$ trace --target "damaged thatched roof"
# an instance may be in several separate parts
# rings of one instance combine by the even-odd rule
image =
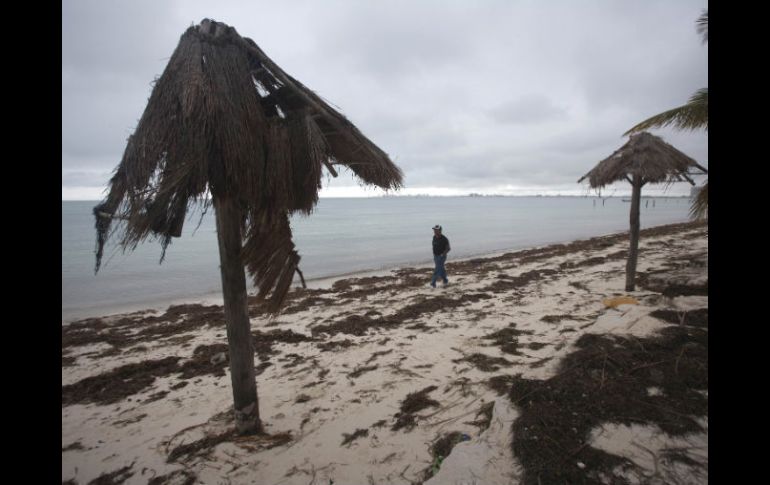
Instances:
[[[632,180],[634,175],[639,175],[643,183],[653,183],[687,181],[694,185],[693,180],[689,177],[691,170],[697,169],[704,173],[708,171],[694,160],[658,137],[646,132],[631,135],[628,142],[610,156],[600,162],[589,172],[578,180],[578,184],[588,177],[591,188],[599,188],[621,180]]]
[[[318,199],[323,165],[336,177],[335,164],[349,167],[363,182],[392,190],[402,185],[402,173],[386,154],[360,132],[352,123],[270,60],[251,39],[241,37],[233,27],[207,20],[187,29],[162,74],[156,81],[146,108],[110,182],[109,195],[95,209],[97,234],[97,272],[113,219],[122,230],[121,246],[132,249],[149,235],[160,237],[164,252],[172,237],[180,236],[188,208],[198,203],[208,208],[209,196],[237,200],[243,213],[244,262],[260,290],[259,297],[265,297],[272,289],[271,309],[276,311],[290,286],[299,258],[290,237],[289,214],[299,211],[310,214]]]

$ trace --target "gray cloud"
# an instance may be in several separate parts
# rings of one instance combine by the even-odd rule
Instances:
[[[230,23],[243,35],[252,38],[285,70],[332,103],[397,162],[405,174],[407,188],[442,187],[472,190],[504,186],[562,187],[572,184],[595,164],[626,142],[621,133],[645,118],[685,102],[697,89],[707,86],[708,50],[695,30],[695,21],[707,4],[704,0],[617,2],[611,0],[534,2],[485,1],[361,2],[343,0],[324,2],[207,2],[199,0],[113,2],[97,0],[74,0],[62,3],[62,189],[106,183],[147,103],[153,79],[161,74],[184,29],[206,17]],[[707,163],[707,133],[654,132],[702,163]],[[350,175],[342,174],[333,186],[357,185]]]
[[[489,114],[495,121],[503,123],[523,124],[538,123],[546,121],[565,117],[567,113],[565,109],[557,107],[545,95],[539,94],[534,94],[522,97],[514,101],[508,102],[498,107],[491,110]]]

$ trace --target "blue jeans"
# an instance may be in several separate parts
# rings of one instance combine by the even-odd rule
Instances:
[[[439,255],[434,255],[435,270],[431,282],[431,286],[435,287],[437,279],[441,278],[446,285],[448,282],[444,265],[446,260],[446,255],[443,256]]]

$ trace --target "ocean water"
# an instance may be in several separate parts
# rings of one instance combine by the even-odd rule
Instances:
[[[432,226],[441,224],[452,248],[449,260],[501,251],[528,248],[628,230],[630,204],[619,198],[599,199],[595,197],[386,197],[382,198],[322,198],[311,216],[295,216],[291,222],[295,243],[302,258],[300,267],[307,281],[357,272],[432,262],[431,244]],[[213,208],[205,215],[199,227],[200,212],[189,214],[182,236],[169,245],[164,262],[159,264],[161,249],[159,242],[150,240],[125,255],[116,244],[107,244],[101,270],[94,275],[95,228],[91,210],[96,201],[62,201],[62,321],[146,308],[165,308],[169,303],[215,298],[221,295],[218,251]],[[641,200],[641,228],[687,221],[690,202],[687,198],[656,197]]]

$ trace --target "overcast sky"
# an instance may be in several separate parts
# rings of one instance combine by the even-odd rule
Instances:
[[[575,181],[628,140],[621,134],[645,118],[685,103],[697,89],[708,86],[708,48],[696,31],[696,20],[707,6],[706,0],[436,1],[418,0],[400,1],[323,1],[63,0],[62,5],[62,200],[100,199],[146,104],[155,78],[161,75],[184,30],[206,17],[232,25],[242,36],[252,38],[280,67],[335,106],[403,169],[406,187],[399,193],[465,194],[471,192],[515,194],[595,194]],[[708,167],[708,136],[703,132],[679,132],[666,129],[652,132]],[[362,190],[350,172],[342,171],[338,179],[329,179],[322,196],[375,195],[378,191]],[[667,188],[667,195],[689,194],[690,184],[680,183]],[[606,188],[604,193],[629,194],[629,183]],[[662,188],[645,186],[644,194],[662,194]]]

